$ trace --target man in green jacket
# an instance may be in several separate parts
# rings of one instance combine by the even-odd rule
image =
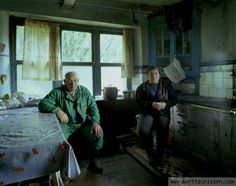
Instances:
[[[39,102],[38,108],[40,112],[52,112],[56,114],[65,137],[74,149],[77,158],[81,158],[80,154],[85,154],[89,156],[89,164],[88,168],[91,172],[96,173],[102,173],[103,169],[99,167],[96,162],[96,158],[99,150],[103,147],[103,131],[99,123],[100,119],[99,111],[97,107],[96,103],[93,97],[87,88],[78,84],[79,81],[77,73],[72,71],[65,74],[64,85],[54,89]]]

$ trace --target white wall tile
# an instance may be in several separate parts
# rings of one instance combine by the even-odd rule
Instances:
[[[219,65],[215,66],[214,65],[213,70],[214,72],[221,71],[221,66]]]
[[[199,92],[200,96],[204,96],[208,97],[209,96],[208,92],[208,88],[210,88],[206,85],[200,85],[200,91]]]
[[[225,89],[225,98],[229,99],[233,99],[233,89]]]
[[[233,65],[222,65],[221,67],[221,71],[232,71],[233,69]]]
[[[226,71],[228,72],[223,72],[224,76],[224,78],[232,78],[232,71],[230,72]]]
[[[214,97],[222,98],[233,99],[233,80],[232,75],[233,65],[216,65],[218,66],[213,66],[207,67],[205,66],[200,68],[200,78],[199,82],[200,86],[200,94],[201,96]]]
[[[208,73],[202,73],[203,77],[202,75],[200,79],[201,79],[201,84],[209,85],[213,85],[212,84],[214,80],[214,73],[210,72],[206,72]]]
[[[211,87],[209,88],[209,92],[208,96],[211,97],[219,97],[218,94],[218,88]]]
[[[223,88],[224,86],[224,79],[222,78],[215,78],[214,83],[214,87],[219,88]]]
[[[223,78],[224,75],[223,72],[218,72],[220,71],[213,73],[215,74],[215,78]]]
[[[231,88],[232,90],[233,86],[233,82],[232,78],[224,78],[224,88]]]
[[[226,97],[225,93],[226,95],[225,91],[226,90],[222,88],[218,88],[217,93],[218,91],[218,97],[221,98],[225,98]]]

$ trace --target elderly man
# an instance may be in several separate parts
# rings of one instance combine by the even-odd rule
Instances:
[[[89,164],[88,168],[92,173],[96,173],[98,174],[103,172],[102,168],[98,167],[96,160],[99,151],[103,145],[103,131],[99,123],[100,118],[99,111],[97,107],[96,103],[93,97],[87,88],[78,84],[79,80],[78,79],[77,73],[72,71],[65,74],[64,85],[54,89],[39,102],[38,108],[40,112],[52,112],[56,114],[65,137],[72,146],[78,159],[81,158],[81,154],[85,154],[89,156]]]

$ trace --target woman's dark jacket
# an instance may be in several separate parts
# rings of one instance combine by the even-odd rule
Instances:
[[[155,117],[156,116],[160,115],[168,117],[170,117],[170,107],[174,106],[177,102],[177,97],[175,91],[168,81],[167,81],[160,79],[158,85],[157,95],[154,97],[153,97],[149,95],[149,91],[150,83],[147,81],[138,86],[137,90],[136,91],[136,101],[137,103],[141,114],[146,115],[151,115]],[[152,108],[152,103],[154,102],[165,102],[166,104],[166,108],[159,111],[158,111]],[[165,94],[162,92],[160,87],[163,87]]]

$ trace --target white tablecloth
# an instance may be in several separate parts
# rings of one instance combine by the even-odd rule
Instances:
[[[48,175],[52,173],[60,171],[61,175],[73,178],[77,177],[80,173],[80,169],[73,151],[72,148],[65,139],[59,123],[54,113],[40,113],[36,107],[32,108],[25,108],[4,110],[0,111],[0,186],[16,182],[20,182],[26,180]]]

